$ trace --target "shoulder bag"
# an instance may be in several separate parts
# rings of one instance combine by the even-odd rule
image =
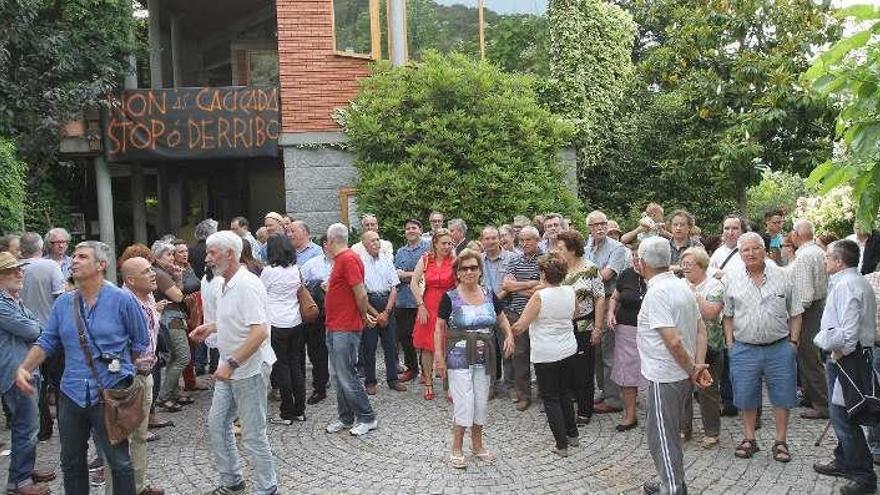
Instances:
[[[116,445],[127,439],[141,424],[145,418],[143,403],[145,392],[140,382],[133,380],[132,384],[126,388],[120,389],[105,389],[101,384],[86,337],[83,316],[81,310],[81,294],[77,291],[73,298],[74,314],[80,343],[86,360],[98,387],[100,399],[103,406],[103,418],[108,440],[111,445]]]
[[[299,272],[300,284],[297,292],[297,296],[301,318],[306,323],[313,323],[317,321],[320,315],[320,311],[317,304],[305,285],[301,272]]]

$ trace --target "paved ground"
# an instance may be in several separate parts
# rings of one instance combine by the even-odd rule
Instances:
[[[372,401],[379,418],[379,429],[362,438],[351,437],[347,432],[333,435],[324,434],[323,427],[336,415],[334,397],[307,409],[307,422],[288,427],[270,425],[270,436],[282,493],[641,493],[640,485],[655,474],[642,427],[622,434],[613,430],[619,419],[618,415],[601,415],[581,431],[581,444],[569,458],[561,459],[550,452],[553,442],[545,417],[535,405],[524,413],[516,412],[509,400],[495,399],[490,406],[490,424],[486,429],[487,446],[500,456],[495,466],[478,465],[472,458],[466,471],[456,471],[445,464],[448,457],[450,409],[445,400],[423,401],[420,390],[411,385],[408,392],[398,393],[382,387]],[[695,438],[686,447],[685,459],[687,482],[691,493],[836,493],[842,481],[817,475],[810,469],[813,462],[827,459],[835,443],[832,432],[818,449],[812,446],[826,423],[796,419],[790,429],[790,444],[794,458],[790,464],[779,464],[770,458],[773,424],[768,417],[758,435],[761,451],[751,460],[734,459],[733,450],[742,436],[738,418],[723,418],[721,446],[711,450],[700,449],[700,423],[695,424]],[[206,415],[212,392],[202,392],[197,402],[184,411],[167,416],[178,426],[161,430],[162,439],[150,444],[148,483],[165,488],[169,494],[197,494],[211,490],[217,482],[207,439]],[[38,446],[38,466],[58,469],[58,436]],[[1,457],[0,470],[8,469],[8,457]],[[53,485],[53,493],[62,493],[60,480]],[[9,445],[8,432],[3,431],[0,439]],[[270,411],[277,412],[278,402],[271,402]],[[644,421],[644,410],[640,410],[640,422]]]

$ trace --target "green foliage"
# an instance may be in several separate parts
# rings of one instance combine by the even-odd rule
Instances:
[[[580,185],[593,183],[599,170],[601,149],[606,146],[611,135],[612,117],[615,113],[632,76],[633,68],[630,56],[635,35],[636,27],[631,16],[618,7],[600,0],[550,0],[548,14],[550,26],[550,68],[553,79],[549,94],[541,98],[553,111],[575,122],[579,133],[577,141],[578,148],[579,180]],[[579,195],[585,200],[593,200],[582,188]]]
[[[557,153],[573,135],[573,128],[537,104],[530,77],[506,74],[492,64],[475,61],[462,54],[443,55],[430,51],[419,64],[394,68],[386,64],[376,65],[370,78],[363,81],[362,89],[342,118],[359,171],[358,204],[360,210],[378,213],[383,234],[399,242],[401,227],[407,217],[426,218],[433,209],[444,211],[448,218],[460,217],[473,226],[509,222],[514,214],[554,211],[578,218],[577,199],[563,187],[563,173],[558,165]]]
[[[0,137],[0,232],[22,231],[25,200],[27,165],[17,157],[14,143],[7,138]]]
[[[855,219],[864,230],[874,227],[880,205],[880,169],[878,165],[880,134],[880,91],[880,44],[875,39],[880,30],[880,10],[873,6],[860,5],[839,11],[837,16],[844,17],[851,16],[863,23],[863,29],[839,41],[820,56],[804,75],[805,81],[812,84],[812,88],[819,97],[828,99],[841,107],[834,132],[840,145],[839,152],[813,170],[810,176],[810,183],[819,186],[820,193],[826,193],[844,184],[851,185],[852,198],[856,203]]]
[[[632,14],[640,29],[632,56],[636,62],[636,88],[632,89],[621,120],[630,122],[603,150],[599,161],[612,169],[624,162],[636,178],[651,177],[650,187],[640,188],[637,183],[626,198],[617,197],[612,204],[595,202],[606,209],[627,210],[635,201],[641,208],[647,200],[665,198],[667,210],[674,205],[690,205],[704,229],[715,230],[723,214],[738,209],[744,213],[748,206],[746,190],[761,180],[761,171],[767,168],[805,174],[830,155],[834,111],[824,101],[805,92],[796,75],[807,68],[815,49],[838,37],[839,27],[828,19],[823,6],[811,0],[786,0],[770,2],[759,0],[622,0],[616,2]],[[619,184],[605,181],[620,175],[615,172],[593,175],[592,188],[582,195],[593,200],[595,190],[611,190]]]
[[[549,60],[549,46],[550,40],[549,25],[547,17],[522,14],[501,16],[486,28],[486,58],[508,72],[528,73],[544,78],[549,77],[550,73]]]
[[[759,225],[763,225],[763,213],[782,207],[788,214],[793,214],[800,198],[808,195],[809,191],[805,185],[805,179],[798,175],[787,172],[764,170],[761,181],[747,190],[748,209],[751,220]]]
[[[798,199],[796,208],[791,218],[801,218],[811,221],[814,225],[817,234],[831,232],[842,238],[852,233],[855,210],[852,187],[847,185],[843,185],[834,188],[822,195],[812,190],[812,194]]]

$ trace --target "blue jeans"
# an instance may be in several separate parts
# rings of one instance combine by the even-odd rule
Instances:
[[[115,495],[132,495],[136,493],[132,462],[129,453],[129,441],[125,440],[114,446],[109,443],[104,425],[102,404],[89,405],[83,409],[62,392],[59,392],[58,407],[58,427],[60,435],[61,451],[60,457],[63,476],[64,494],[69,495],[88,495],[90,488],[87,458],[89,436],[93,438],[96,448],[104,459],[111,470]]]
[[[333,368],[336,388],[338,419],[347,425],[355,422],[368,423],[375,420],[375,415],[363,385],[357,376],[356,365],[361,337],[360,332],[351,332],[335,331],[328,329],[326,335],[326,343],[330,362]]]
[[[873,459],[861,427],[857,424],[849,420],[844,407],[832,404],[829,400],[829,414],[838,442],[834,452],[835,463],[844,470],[848,479],[857,483],[875,486],[877,479],[873,467]],[[829,360],[826,364],[826,380],[828,388],[828,397],[832,396],[833,386],[838,374],[838,367]]]
[[[26,394],[13,384],[11,388],[3,394],[3,400],[11,414],[11,449],[7,488],[12,489],[31,484],[31,476],[34,469],[39,421],[38,396],[34,394]],[[40,377],[36,374],[34,385],[36,389],[40,390]]]
[[[381,338],[386,368],[386,382],[390,386],[398,380],[398,360],[396,334],[396,325],[394,315],[389,315],[388,324],[382,329],[378,325],[371,328],[367,327],[363,329],[361,339],[361,363],[364,367],[365,385],[373,385],[377,384],[376,369],[376,352],[379,338]],[[369,299],[370,306],[382,312],[386,306],[388,297],[370,294]]]
[[[267,424],[267,390],[269,383],[269,366],[265,364],[262,372],[246,378],[227,381],[216,381],[208,421],[209,433],[216,467],[220,475],[220,481],[223,486],[234,486],[243,481],[241,464],[232,428],[234,419],[239,418],[242,432],[242,445],[251,457],[254,473],[254,494],[270,494],[275,492],[277,485],[271,450],[266,432]]]

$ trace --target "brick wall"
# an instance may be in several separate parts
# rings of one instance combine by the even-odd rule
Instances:
[[[331,112],[336,108],[346,106],[357,92],[357,80],[368,75],[367,60],[337,55],[333,45],[333,0],[277,0],[278,45],[282,114],[282,131],[290,132],[338,131],[338,126],[331,120]]]

